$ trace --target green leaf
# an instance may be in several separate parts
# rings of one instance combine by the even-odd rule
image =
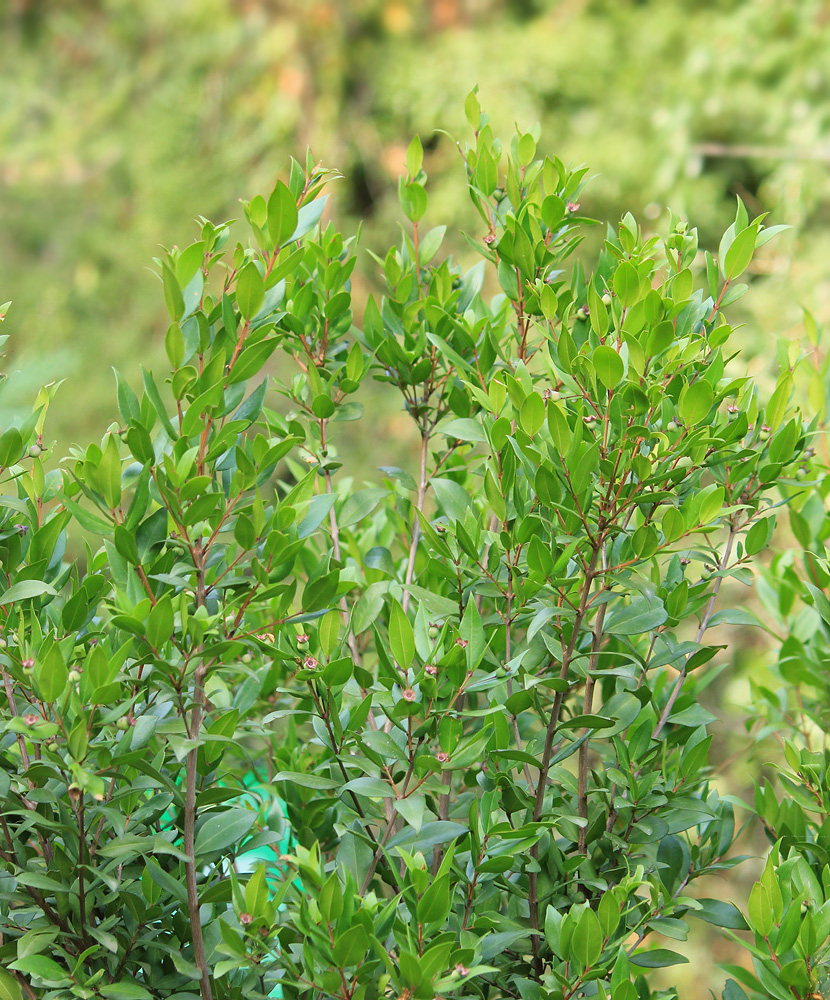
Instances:
[[[257,820],[257,814],[251,810],[236,808],[219,813],[206,819],[197,832],[195,844],[195,853],[197,857],[219,853],[234,845],[238,845]]]
[[[54,644],[39,665],[37,673],[37,682],[43,699],[48,703],[54,703],[65,691],[68,678],[68,671],[63,659],[59,644]]]
[[[429,481],[438,502],[443,510],[450,519],[457,521],[463,519],[465,512],[471,506],[471,501],[467,492],[458,483],[448,479],[434,478]]]
[[[640,281],[637,269],[628,261],[621,261],[614,274],[613,283],[614,292],[623,306],[627,308],[635,304],[639,297]]]
[[[630,957],[630,961],[633,965],[644,968],[663,968],[681,964],[688,964],[689,959],[678,953],[665,949],[658,948],[648,951],[640,952],[636,952]]]
[[[428,887],[419,901],[417,909],[417,918],[419,923],[427,924],[432,923],[443,923],[449,913],[450,905],[449,878],[445,876],[435,881]]]
[[[622,358],[612,347],[605,345],[600,345],[593,350],[592,361],[598,377],[606,389],[610,390],[616,387],[622,379],[624,374],[624,366]]]
[[[280,247],[293,236],[298,227],[299,216],[295,200],[290,190],[284,182],[278,181],[268,201],[267,206],[267,216],[268,228],[271,238],[276,246]]]
[[[0,969],[0,1000],[23,1000],[22,990],[16,979],[3,969]],[[18,953],[20,956],[20,943],[23,939],[18,939]]]
[[[421,141],[417,133],[411,141],[406,154],[406,168],[409,175],[413,178],[418,174],[421,168],[423,160],[423,149]]]
[[[171,319],[175,322],[181,319],[184,313],[184,301],[181,289],[174,273],[167,263],[162,264],[162,276],[165,300]]]
[[[596,912],[589,907],[583,910],[573,934],[571,945],[574,954],[580,963],[583,969],[589,969],[595,965],[602,952],[604,936]]]
[[[24,444],[20,431],[14,427],[6,429],[0,438],[0,467],[6,468],[15,463],[21,458],[23,450]]]
[[[742,914],[734,904],[726,901],[709,898],[701,898],[696,901],[701,905],[699,909],[691,910],[690,914],[711,924],[735,930],[747,930],[747,924]]]
[[[264,281],[255,263],[251,260],[240,272],[237,279],[236,294],[237,305],[243,317],[248,320],[252,319],[259,311],[264,301],[265,291]]]
[[[714,394],[712,387],[709,382],[702,378],[698,378],[684,387],[679,397],[679,412],[682,420],[689,425],[693,426],[703,420],[708,414],[713,402]]]
[[[17,583],[8,588],[0,597],[0,606],[9,604],[46,595],[55,596],[56,592],[52,586],[42,581],[36,580],[25,580]]]
[[[369,488],[357,492],[349,496],[345,501],[338,517],[338,524],[341,529],[358,523],[364,520],[376,509],[378,505],[388,494],[388,490],[381,488]]]
[[[99,987],[98,992],[108,1000],[151,1000],[152,995],[145,988],[135,983],[123,981]]]
[[[545,422],[545,404],[538,392],[532,391],[525,399],[522,404],[520,414],[520,421],[522,429],[531,437],[539,431]]]
[[[630,604],[624,605],[617,604],[605,623],[605,631],[610,634],[623,635],[635,635],[645,633],[657,628],[665,622],[668,616],[664,606],[658,598],[650,597],[634,597]]]
[[[732,281],[745,271],[751,261],[755,248],[758,231],[756,225],[747,228],[738,233],[725,255],[723,263],[723,271],[725,278]]]
[[[174,628],[174,615],[172,603],[170,596],[166,596],[157,602],[150,612],[146,621],[147,637],[150,644],[154,649],[158,650],[171,638]]]
[[[275,775],[273,780],[277,782],[281,781],[317,790],[329,790],[337,787],[342,783],[332,779],[303,772],[285,771],[280,771]]]
[[[390,649],[395,660],[403,669],[407,669],[413,660],[415,653],[414,631],[405,612],[396,600],[390,597],[389,632]]]
[[[686,529],[684,516],[678,508],[669,505],[665,511],[662,518],[661,525],[666,542],[671,542],[681,537],[684,533]]]
[[[25,974],[35,976],[48,982],[61,983],[69,980],[69,973],[54,960],[43,955],[38,954],[25,957],[11,963],[9,967]]]
[[[318,637],[322,651],[327,657],[331,655],[337,645],[340,625],[340,611],[333,609],[328,612],[319,620],[318,629]]]
[[[486,443],[487,437],[480,422],[476,420],[467,418],[455,418],[442,423],[438,430],[449,438],[456,438],[460,440],[478,443]]]
[[[118,446],[114,434],[110,434],[107,445],[103,452],[97,471],[98,486],[108,507],[114,510],[121,504],[121,463]]]
[[[486,638],[476,601],[472,599],[468,599],[459,628],[459,637],[468,642],[465,651],[468,671],[476,670],[482,659],[486,648]]]

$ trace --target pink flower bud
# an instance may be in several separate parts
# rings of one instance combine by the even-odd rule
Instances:
[[[38,716],[32,713],[28,713],[23,716],[24,722],[28,725],[34,725],[38,720]]]
[[[248,925],[253,922],[253,918],[251,914],[246,912],[240,913],[240,923],[244,925]]]
[[[456,645],[463,649],[465,649],[468,645],[468,640],[460,638],[456,638]]]
[[[432,664],[427,664],[425,667],[425,672],[429,675],[434,677],[438,674],[438,669],[436,665]]]
[[[436,754],[436,760],[441,763],[445,763],[449,762],[450,758],[448,754],[443,751],[438,751]]]
[[[316,670],[318,666],[318,661],[315,657],[311,656],[306,656],[303,664],[306,669],[311,670]]]
[[[417,696],[415,691],[411,688],[407,688],[403,690],[402,695],[403,699],[409,702],[414,702]]]

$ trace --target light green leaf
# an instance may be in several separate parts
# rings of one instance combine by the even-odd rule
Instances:
[[[602,384],[609,390],[615,388],[623,378],[624,372],[624,363],[619,354],[611,347],[607,345],[600,345],[593,350],[592,361],[598,377]]]
[[[414,631],[405,612],[396,600],[390,597],[389,632],[390,649],[395,660],[403,669],[407,669],[413,660],[415,653]]]
[[[642,597],[636,597],[628,604],[616,605],[605,623],[605,631],[610,634],[623,635],[635,635],[645,633],[657,628],[667,620],[667,613],[661,601],[656,597]]]
[[[257,820],[257,814],[251,810],[235,808],[214,815],[205,820],[197,832],[195,846],[196,857],[223,852],[233,845],[238,845]]]

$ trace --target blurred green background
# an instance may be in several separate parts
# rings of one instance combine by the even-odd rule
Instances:
[[[594,176],[583,199],[584,213],[613,222],[630,209],[647,230],[665,228],[668,205],[700,228],[702,246],[713,249],[734,214],[735,196],[793,229],[764,248],[751,273],[752,291],[742,302],[741,365],[764,380],[775,376],[774,345],[777,336],[801,336],[802,305],[826,321],[830,312],[830,4],[816,0],[297,0],[61,0],[0,0],[0,300],[15,300],[3,331],[12,335],[3,371],[12,375],[0,401],[0,419],[29,404],[40,383],[64,378],[47,426],[61,448],[99,436],[115,416],[113,364],[135,385],[139,362],[163,371],[166,318],[160,284],[149,266],[159,247],[191,242],[197,214],[218,220],[241,215],[238,198],[269,191],[293,154],[302,160],[308,145],[316,158],[343,171],[327,211],[348,233],[363,219],[363,275],[358,301],[371,289],[377,269],[365,249],[382,253],[399,234],[396,181],[411,134],[420,132],[427,151],[430,204],[426,222],[479,232],[456,147],[438,128],[465,140],[463,100],[474,83],[498,133],[508,139],[515,125],[542,124],[541,150],[589,165]],[[380,396],[371,441],[350,441],[360,468],[402,463],[411,438],[405,417]],[[708,997],[714,963],[732,958],[728,947],[700,933],[691,947],[693,964],[674,973],[684,998]],[[731,652],[745,671],[760,668],[765,654],[757,635],[743,632]],[[709,894],[740,898],[751,869],[737,883],[709,886]],[[724,758],[742,749],[740,732],[722,732]],[[749,689],[739,680],[718,689],[726,700],[739,701]],[[451,248],[465,258],[471,253],[461,239]],[[379,438],[390,453],[376,456]]]

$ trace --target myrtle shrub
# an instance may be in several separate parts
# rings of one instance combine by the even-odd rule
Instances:
[[[117,378],[118,420],[101,439],[59,461],[44,444],[44,421],[54,386],[41,391],[30,419],[0,436],[2,750],[0,776],[0,993],[7,997],[200,998],[614,998],[670,997],[649,972],[681,963],[690,920],[702,920],[749,947],[756,973],[736,967],[723,997],[810,997],[826,978],[830,906],[828,791],[824,753],[790,742],[781,804],[767,786],[758,807],[775,845],[745,919],[732,903],[697,892],[697,880],[735,866],[735,803],[710,781],[711,712],[702,704],[722,649],[708,630],[748,614],[716,606],[723,583],[749,585],[784,504],[808,547],[827,534],[821,497],[804,478],[812,426],[791,408],[797,359],[784,352],[783,372],[766,404],[731,352],[727,307],[747,289],[738,279],[774,231],[739,209],[715,256],[699,253],[696,232],[674,216],[666,239],[645,238],[631,215],[605,234],[589,269],[573,255],[589,225],[578,205],[585,172],[538,153],[535,130],[499,143],[471,93],[466,109],[475,140],[460,153],[482,230],[466,238],[481,259],[466,270],[440,252],[446,228],[422,226],[428,203],[420,140],[411,142],[398,194],[407,223],[400,245],[373,259],[385,290],[352,315],[357,243],[321,221],[330,173],[311,161],[244,206],[251,244],[231,244],[229,223],[201,222],[197,241],[156,261],[171,322],[165,338],[170,373]],[[766,597],[778,592],[781,617],[802,609],[780,653],[785,683],[826,689],[827,563],[811,554],[812,582],[801,583],[788,555],[765,571]],[[383,467],[370,483],[354,483],[337,450],[342,422],[363,419],[367,435],[379,432],[357,398],[368,379],[394,387],[420,441],[418,468]],[[771,695],[767,729],[792,728],[788,704]],[[803,707],[824,734],[822,708]]]

